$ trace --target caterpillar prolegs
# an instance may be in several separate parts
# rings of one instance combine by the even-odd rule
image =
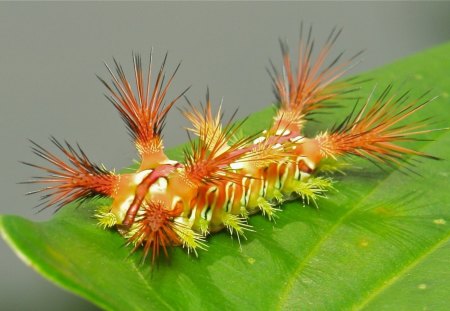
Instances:
[[[329,159],[339,162],[344,156],[351,155],[362,157],[377,164],[404,165],[410,155],[433,157],[397,144],[428,132],[425,121],[408,123],[402,122],[430,102],[426,97],[410,98],[408,92],[396,93],[390,85],[378,96],[369,96],[360,109],[356,107],[341,123],[312,137],[305,137],[303,126],[317,110],[333,106],[333,101],[348,97],[356,87],[353,80],[338,81],[357,61],[358,55],[341,62],[342,54],[330,59],[332,48],[341,32],[334,29],[315,57],[313,52],[315,44],[310,29],[305,36],[301,35],[296,69],[293,67],[287,45],[281,41],[283,65],[280,71],[272,64],[271,76],[278,106],[271,126],[264,131],[247,136],[240,135],[241,122],[222,122],[221,106],[215,114],[207,93],[205,106],[197,108],[190,104],[183,114],[193,125],[187,130],[199,138],[190,140],[184,152],[184,160],[180,162],[169,159],[164,151],[162,136],[166,116],[187,90],[167,103],[164,99],[179,67],[165,80],[166,55],[154,80],[152,69],[152,56],[145,71],[140,55],[133,55],[134,77],[130,80],[116,60],[113,69],[106,65],[111,77],[111,82],[99,78],[110,93],[106,96],[124,120],[133,139],[140,157],[140,167],[134,172],[120,174],[92,163],[81,148],[52,138],[53,142],[62,153],[63,159],[33,142],[33,152],[51,164],[47,166],[24,163],[42,170],[49,175],[27,181],[45,186],[31,193],[43,193],[41,207],[55,206],[59,208],[73,201],[80,201],[99,196],[112,198],[112,205],[99,207],[95,215],[102,229],[115,228],[127,241],[133,251],[142,248],[144,259],[151,255],[153,263],[162,251],[168,256],[168,247],[181,245],[194,254],[200,249],[206,249],[206,235],[225,229],[239,238],[244,237],[246,231],[257,230],[248,224],[247,217],[260,211],[270,221],[279,217],[281,203],[286,200],[297,199],[309,204],[315,204],[332,186],[331,176],[321,174],[319,166]]]

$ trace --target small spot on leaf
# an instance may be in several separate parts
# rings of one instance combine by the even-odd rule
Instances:
[[[384,216],[391,216],[395,215],[395,213],[394,209],[390,208],[390,209],[383,206],[382,206],[375,208],[374,211],[376,214]]]
[[[433,224],[434,223],[438,225],[445,225],[446,223],[446,221],[442,218],[438,219],[433,220]]]
[[[359,241],[359,246],[365,248],[369,245],[369,242],[365,239],[363,239]]]
[[[420,284],[417,286],[419,290],[423,290],[427,289],[427,285],[425,283],[421,283],[423,284]]]
[[[250,257],[249,256],[248,261],[249,263],[253,265],[256,261],[254,258]]]

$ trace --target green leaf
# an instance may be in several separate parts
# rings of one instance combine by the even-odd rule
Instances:
[[[37,223],[15,216],[2,216],[0,224],[2,235],[22,260],[50,280],[108,310],[164,310],[168,309],[199,310],[271,310],[275,309],[292,310],[361,310],[443,310],[448,308],[450,287],[450,160],[439,161],[425,160],[414,169],[422,176],[404,174],[397,170],[383,171],[361,160],[353,161],[346,174],[337,176],[336,190],[318,201],[319,209],[295,201],[285,204],[276,223],[269,222],[260,215],[252,217],[250,222],[257,232],[249,232],[241,248],[236,240],[231,240],[225,231],[209,237],[209,250],[200,254],[199,258],[188,256],[180,247],[172,250],[170,262],[163,260],[152,270],[149,265],[139,266],[140,253],[129,256],[129,248],[124,246],[124,241],[115,231],[104,231],[98,228],[92,216],[95,207],[108,201],[91,201],[78,208],[73,205],[66,206],[48,222]],[[416,95],[432,88],[432,94],[441,96],[423,110],[417,118],[434,117],[435,127],[449,126],[450,116],[450,43],[413,56],[365,75],[381,87],[391,82],[404,85],[402,89],[411,88]],[[450,131],[440,131],[430,134],[432,141],[418,141],[411,144],[416,149],[443,158],[450,154]],[[347,103],[348,109],[336,110],[308,128],[310,133],[330,126],[345,115],[353,104]],[[272,108],[252,115],[245,128],[254,130],[265,126],[261,121],[271,122]],[[373,90],[370,82],[364,86],[359,95],[365,97]],[[171,156],[179,155],[181,149],[172,150]]]

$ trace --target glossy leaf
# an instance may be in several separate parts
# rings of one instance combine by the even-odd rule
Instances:
[[[2,216],[0,224],[2,235],[22,260],[50,280],[108,310],[248,310],[346,310],[443,310],[448,308],[450,286],[450,162],[447,158],[450,153],[450,132],[444,130],[429,134],[430,141],[419,141],[409,144],[419,150],[445,159],[440,161],[424,160],[413,169],[420,175],[407,174],[396,169],[381,170],[361,160],[353,161],[345,175],[336,175],[336,191],[329,193],[328,198],[319,200],[319,209],[295,201],[285,204],[276,223],[270,222],[260,215],[252,217],[250,221],[256,232],[249,232],[240,249],[237,239],[231,240],[225,231],[209,237],[209,250],[200,252],[199,258],[188,256],[180,247],[173,250],[169,261],[161,260],[152,270],[149,264],[139,266],[140,253],[129,256],[129,248],[124,246],[124,241],[115,231],[104,231],[98,228],[92,216],[95,206],[109,201],[91,201],[77,208],[73,205],[66,206],[48,222],[37,223],[15,216]],[[416,119],[432,116],[435,128],[450,125],[450,43],[402,60],[365,75],[373,80],[363,85],[359,95],[366,98],[375,82],[381,87],[393,82],[418,95],[431,88],[431,94],[441,96],[420,112]],[[351,109],[352,103],[344,103],[348,108],[333,110],[307,129],[309,133],[331,126]],[[272,108],[252,115],[245,127],[249,130],[261,129],[271,120]],[[180,154],[180,148],[171,152],[174,157]]]

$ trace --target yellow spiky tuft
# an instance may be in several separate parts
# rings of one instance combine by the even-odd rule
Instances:
[[[235,215],[228,213],[224,213],[222,217],[222,221],[229,231],[232,236],[235,232],[238,236],[242,236],[245,237],[245,231],[252,231],[250,225],[246,223],[246,218],[241,217],[237,215]]]
[[[200,218],[199,221],[199,227],[200,231],[204,237],[210,233],[209,230],[209,222],[206,220],[202,218]]]
[[[97,225],[103,229],[105,230],[112,227],[117,224],[117,218],[114,214],[110,212],[110,207],[108,206],[102,206],[97,209],[97,210],[94,216],[97,220]]]
[[[276,189],[274,189],[272,195],[273,199],[275,200],[277,204],[281,204],[284,200],[284,196],[282,192],[280,190]]]
[[[211,152],[215,146],[217,146],[221,139],[223,139],[222,120],[222,107],[220,104],[217,114],[214,116],[212,112],[211,104],[208,90],[206,97],[206,106],[199,109],[190,104],[190,110],[186,110],[182,112],[185,117],[192,123],[192,127],[186,129],[193,133],[201,139]],[[228,144],[221,144],[220,149],[217,153],[219,154],[229,149]]]
[[[311,177],[304,181],[300,181],[294,180],[292,183],[291,190],[300,196],[301,199],[308,204],[312,201],[315,205],[318,198],[325,196],[325,192],[332,188],[332,180],[328,178],[316,177]]]
[[[271,203],[264,198],[263,197],[259,197],[257,200],[257,204],[260,209],[261,210],[263,215],[268,217],[269,220],[275,220],[275,218],[278,218],[278,215],[275,213],[282,210],[279,209],[274,207],[274,204]]]
[[[180,240],[183,247],[187,249],[189,255],[192,251],[198,257],[197,249],[207,250],[207,246],[204,242],[205,240],[202,235],[197,233],[188,226],[179,218],[177,218],[174,223],[175,223],[174,229],[178,236]]]
[[[344,161],[344,160],[337,161],[336,159],[332,158],[325,158],[320,161],[318,166],[316,168],[316,173],[318,172],[328,174],[332,174],[336,173],[345,174],[345,169],[346,169],[351,166],[350,165],[349,163]]]
[[[241,206],[240,211],[240,216],[244,218],[244,219],[248,219],[249,217],[249,212],[246,208],[245,206]]]

